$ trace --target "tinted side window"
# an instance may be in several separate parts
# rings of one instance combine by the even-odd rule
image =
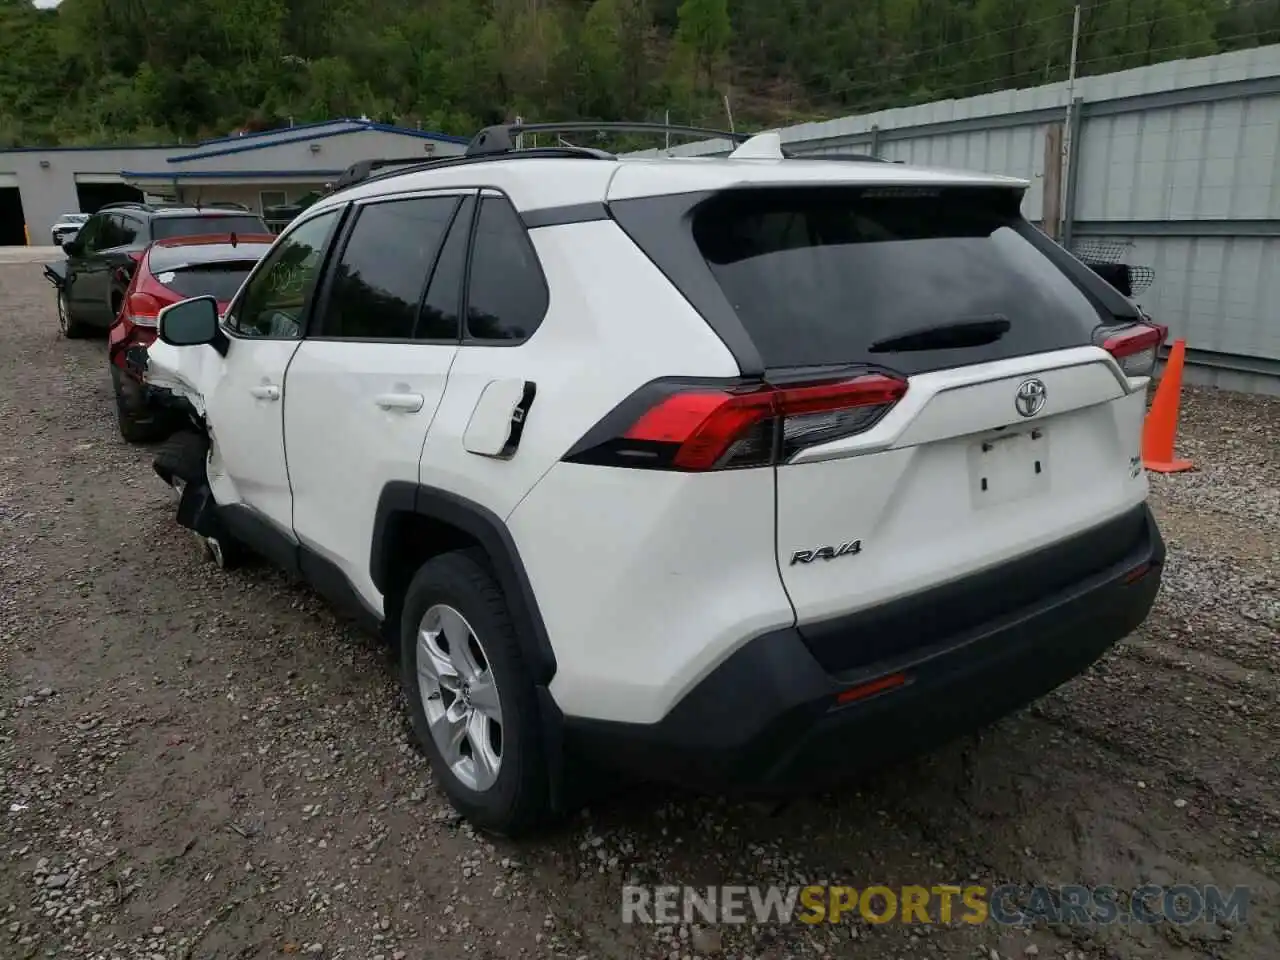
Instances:
[[[418,307],[451,220],[459,202],[457,197],[427,197],[371,204],[361,208],[338,263],[333,270],[329,296],[317,329],[317,336],[370,339],[407,339],[413,336]]]
[[[226,325],[239,336],[282,339],[300,337],[304,311],[317,278],[323,256],[341,211],[331,210],[305,221],[279,240],[251,277],[227,314]]]
[[[467,335],[478,340],[520,340],[529,337],[539,325],[548,306],[548,293],[539,263],[519,215],[504,197],[484,197],[477,219],[470,270],[467,319]]]
[[[90,254],[102,248],[101,238],[106,226],[107,217],[103,215],[94,215],[87,220],[76,237],[76,242],[79,246],[81,254]]]
[[[123,233],[120,214],[112,214],[105,217],[98,239],[98,250],[105,250],[112,249],[122,244],[121,237]]]
[[[439,256],[420,314],[416,337],[425,340],[457,340],[460,335],[460,307],[465,278],[467,249],[476,200],[467,196],[454,218],[453,224]]]
[[[137,238],[141,224],[124,215],[117,215],[112,217],[116,231],[113,246],[122,246],[134,243]]]

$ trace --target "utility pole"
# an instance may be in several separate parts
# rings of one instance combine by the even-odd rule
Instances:
[[[1061,188],[1065,190],[1069,177],[1070,167],[1073,161],[1072,152],[1074,145],[1071,136],[1075,95],[1074,97],[1077,66],[1081,18],[1081,7],[1078,3],[1074,8],[1073,25],[1070,61],[1067,88],[1067,100],[1063,140],[1063,174],[1061,178]],[[1075,212],[1065,208],[1065,196],[1060,207],[1065,217],[1070,218]]]

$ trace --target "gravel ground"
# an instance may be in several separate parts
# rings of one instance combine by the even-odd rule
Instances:
[[[456,820],[407,737],[393,665],[369,639],[340,624],[311,592],[261,567],[224,575],[201,562],[144,450],[123,445],[113,426],[103,343],[58,340],[50,290],[34,265],[0,265],[0,901],[0,957],[132,958],[318,956],[392,960],[433,957],[748,957],[976,958],[1274,958],[1280,933],[1280,586],[1280,402],[1189,391],[1179,448],[1200,470],[1152,482],[1170,553],[1165,589],[1149,623],[1084,676],[994,728],[833,795],[774,810],[646,788],[597,805],[539,841],[490,843]],[[854,884],[1025,883],[1212,883],[1253,888],[1243,925],[996,928],[992,925],[656,928],[621,923],[620,888],[625,880],[690,884],[837,881]]]

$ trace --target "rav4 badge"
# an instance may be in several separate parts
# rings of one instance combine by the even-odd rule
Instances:
[[[790,565],[801,563],[807,564],[817,560],[831,560],[841,557],[856,555],[861,552],[862,545],[860,540],[851,540],[836,546],[825,545],[813,549],[796,551],[791,555]]]

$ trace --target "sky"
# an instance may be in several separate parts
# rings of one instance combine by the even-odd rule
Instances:
[[[39,8],[49,8],[56,7],[60,2],[60,0],[34,0],[34,5]]]

